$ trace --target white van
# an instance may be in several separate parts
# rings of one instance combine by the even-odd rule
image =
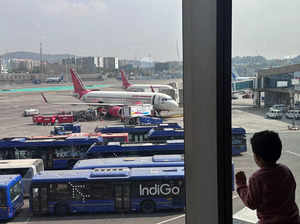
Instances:
[[[283,114],[280,110],[271,108],[270,109],[266,114],[266,116],[265,114],[266,118],[277,119],[281,119],[283,115]]]
[[[22,177],[22,181],[24,189],[24,196],[29,196],[31,184],[32,177],[38,173],[42,171],[44,171],[44,167],[43,160],[41,159],[18,159],[16,160],[0,160],[0,173],[1,175],[14,174],[20,174]]]
[[[300,110],[289,110],[285,115],[286,118],[289,119],[295,119],[293,118],[297,119],[300,119]]]

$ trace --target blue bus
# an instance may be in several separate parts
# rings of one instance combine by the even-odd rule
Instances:
[[[142,126],[126,125],[121,125],[109,126],[102,128],[97,128],[96,127],[95,132],[108,133],[128,133],[129,141],[130,142],[142,142],[147,141],[147,136],[149,131],[153,128],[161,129],[166,128],[172,128],[176,129],[177,128],[181,128],[181,126],[176,123],[161,123],[163,124],[153,125]]]
[[[17,159],[32,159],[39,158],[43,160],[45,169],[72,169],[73,165],[80,159],[84,159],[86,152],[92,144],[97,143],[99,144],[103,142],[103,138],[98,136],[96,137],[83,136],[79,137],[78,136],[74,137],[69,137],[65,139],[56,139],[52,138],[46,139],[34,139],[34,140],[23,138],[16,138],[4,140],[0,140],[0,160]]]
[[[72,213],[76,213],[87,212],[91,213],[98,212],[121,212],[138,211],[148,213],[166,209],[183,209],[185,205],[184,172],[184,167],[164,167],[142,168],[103,168],[91,170],[71,170],[45,171],[35,176],[32,180],[30,207],[34,215],[49,214],[54,214],[62,216]]]
[[[114,157],[138,156],[151,156],[156,155],[179,154],[184,154],[184,140],[168,140],[163,143],[150,143],[124,144],[116,142],[112,142],[105,145],[101,145],[95,144],[90,147],[87,151],[86,156],[87,159],[91,158]]]
[[[23,195],[22,177],[19,175],[0,175],[0,220],[6,220],[14,217],[16,213],[17,212],[21,209],[24,204]]]
[[[173,167],[184,166],[184,155],[182,154],[176,154],[174,155],[156,155],[148,157],[126,157],[110,158],[92,159],[84,160],[80,160],[74,165],[73,169],[88,169],[103,168],[126,167],[131,168],[154,167]]]
[[[246,134],[246,130],[243,128],[232,128],[232,155],[240,155],[242,153],[247,151],[247,145]]]
[[[149,132],[147,136],[148,140],[155,141],[160,141],[168,139],[184,139],[184,129],[178,129],[168,128],[160,129],[154,128],[149,131]],[[247,131],[243,128],[232,128],[232,155],[238,155],[242,153],[247,151],[246,132]]]
[[[175,139],[184,139],[184,129],[165,128],[162,129],[160,128],[153,128],[148,132],[147,137],[148,140],[158,140]]]

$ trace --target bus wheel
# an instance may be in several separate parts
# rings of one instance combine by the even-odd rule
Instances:
[[[148,213],[146,214],[153,213],[155,210],[155,204],[154,202],[150,200],[145,200],[147,201],[143,201],[141,205],[141,211],[144,213]]]
[[[67,205],[63,204],[58,204],[57,206],[56,204],[55,211],[56,215],[59,216],[64,216],[68,214],[69,210]]]

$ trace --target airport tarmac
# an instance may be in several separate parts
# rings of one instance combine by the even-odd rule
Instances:
[[[241,154],[243,155],[233,157],[235,171],[242,170],[246,172],[248,178],[257,168],[253,160],[253,156],[250,148],[249,141],[253,133],[259,131],[267,129],[273,130],[279,132],[283,141],[284,149],[280,162],[288,165],[291,169],[295,176],[296,182],[300,184],[300,149],[298,146],[300,142],[300,131],[292,131],[288,130],[288,125],[291,125],[291,121],[284,118],[281,120],[270,120],[264,118],[264,110],[253,108],[251,99],[240,99],[233,101],[232,110],[232,120],[233,126],[237,126],[245,128],[247,132],[248,152]],[[33,125],[31,117],[22,117],[23,109],[34,108],[39,109],[41,113],[53,113],[63,111],[77,110],[86,109],[86,106],[54,105],[45,104],[38,93],[0,93],[0,120],[1,124],[0,129],[0,138],[12,136],[22,136],[49,135],[52,126],[39,126]],[[100,223],[113,224],[117,223],[150,224],[181,224],[185,223],[185,218],[183,212],[178,212],[156,213],[152,215],[134,214],[136,213],[126,214],[108,214],[86,215],[78,215],[60,218],[54,217],[31,217],[27,206],[11,223],[25,224],[34,223]],[[72,97],[70,91],[64,92],[46,92],[45,95],[50,102],[78,102],[78,100]],[[117,120],[114,121],[105,121],[81,122],[82,132],[91,132],[97,127],[121,123]],[[232,194],[233,210],[233,214],[244,208],[243,204],[235,192]],[[183,126],[183,117],[169,118],[165,121],[174,122],[178,122]],[[300,187],[297,188],[296,202],[300,204]],[[295,121],[300,124],[300,121]]]

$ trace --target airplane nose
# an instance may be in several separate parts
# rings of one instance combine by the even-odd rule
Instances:
[[[177,102],[176,101],[172,101],[171,104],[171,106],[172,110],[176,110],[179,106]]]

